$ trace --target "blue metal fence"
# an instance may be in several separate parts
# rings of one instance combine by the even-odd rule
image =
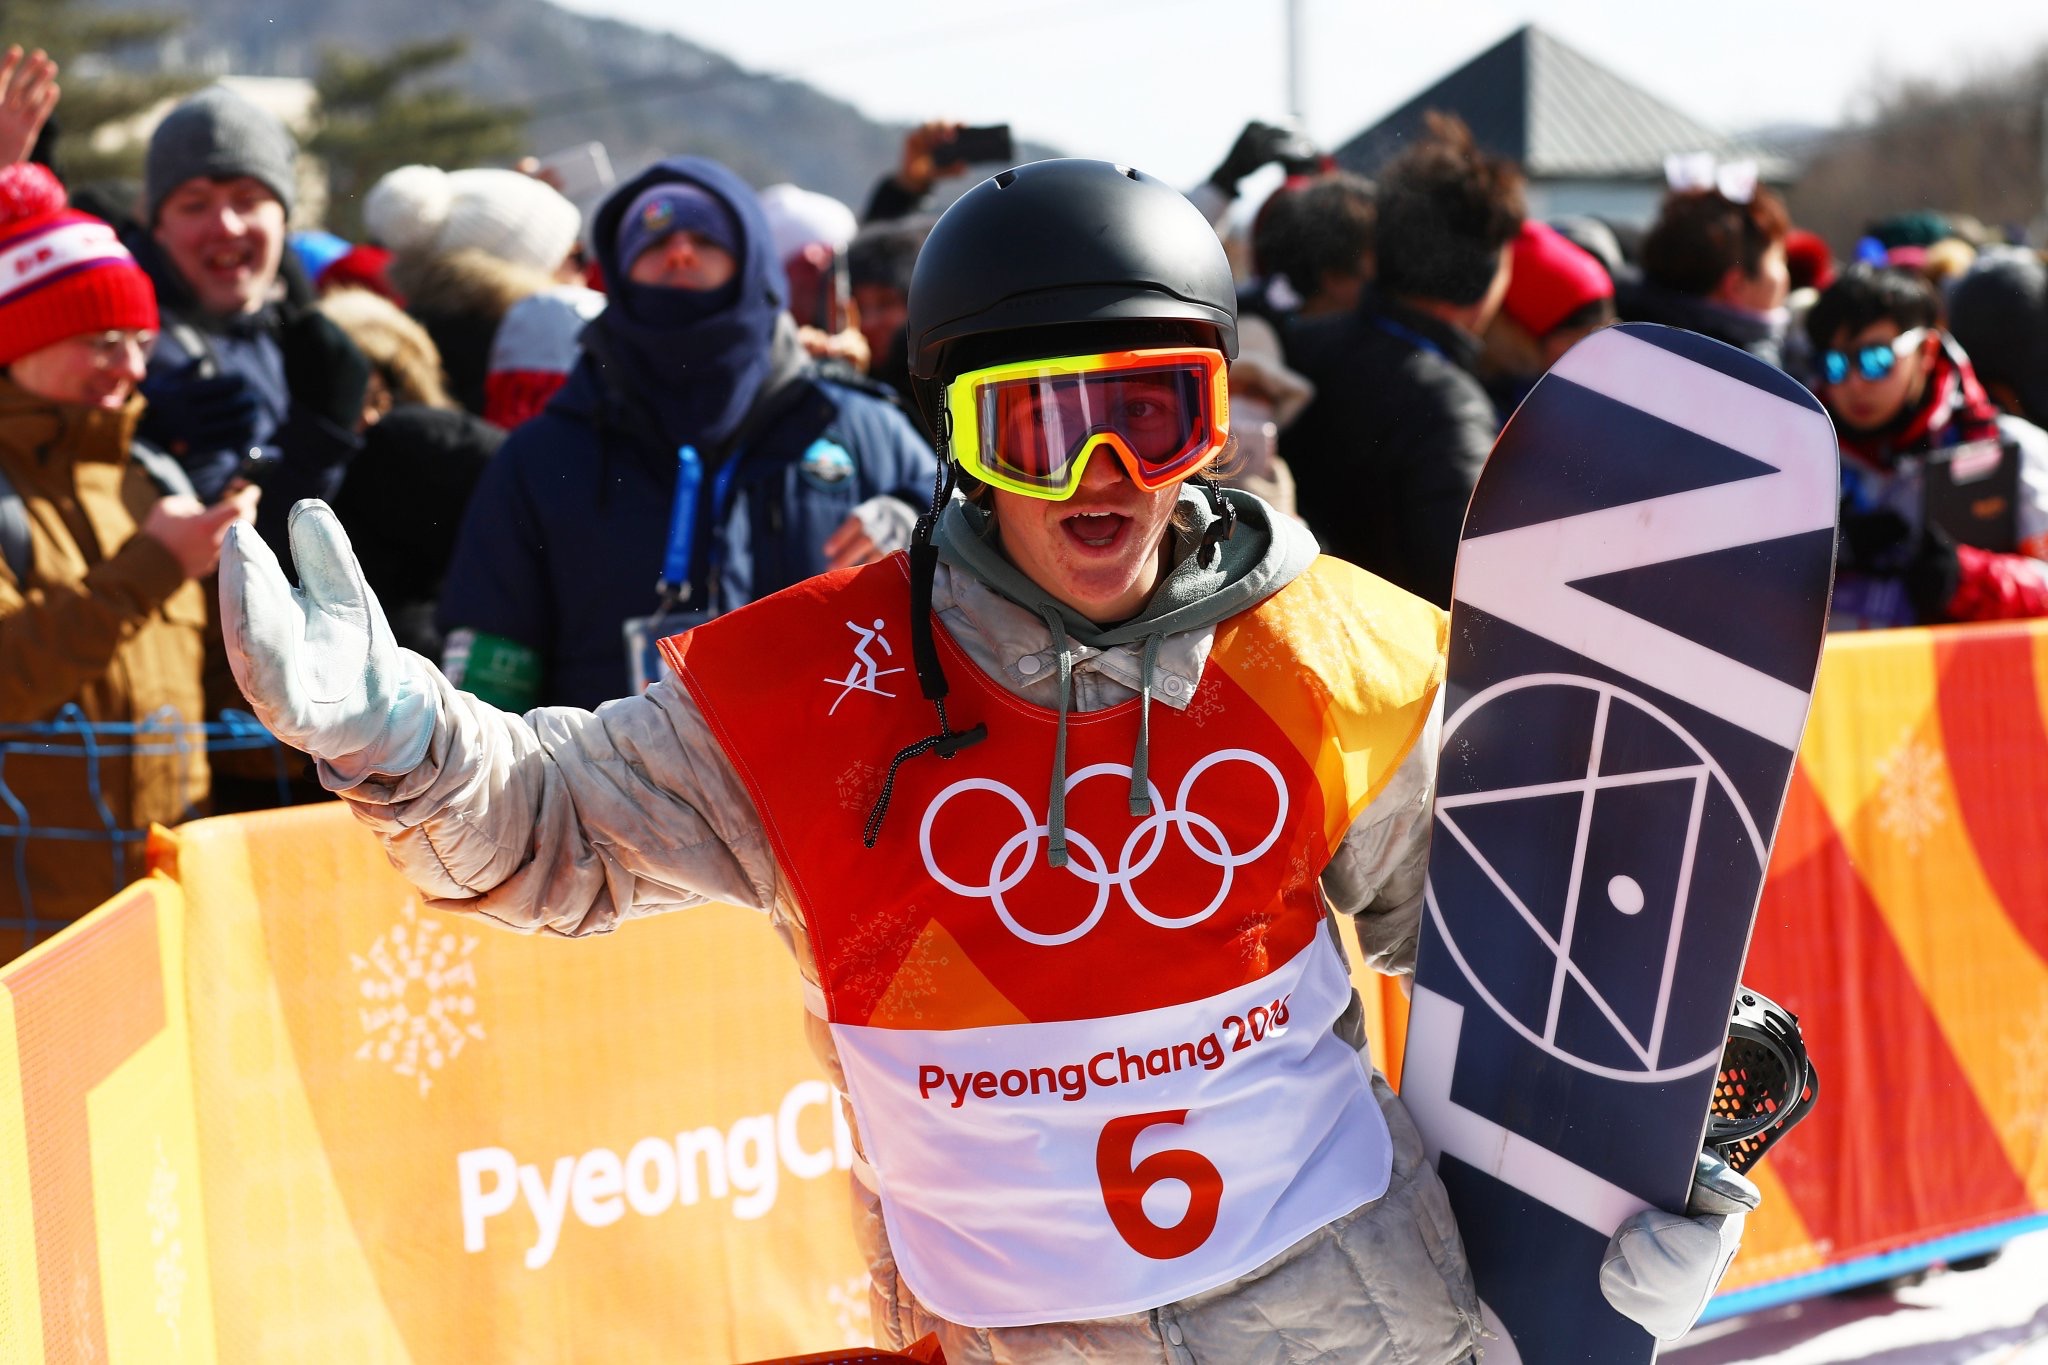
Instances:
[[[106,892],[110,897],[126,883],[131,847],[147,838],[147,831],[130,828],[109,806],[102,782],[102,768],[107,761],[143,757],[170,757],[185,765],[199,755],[268,750],[272,758],[280,806],[289,802],[290,790],[286,751],[250,714],[224,710],[216,722],[189,722],[168,706],[137,722],[91,722],[76,704],[66,704],[53,721],[0,725],[0,849],[6,853],[19,913],[9,917],[0,906],[0,931],[23,932],[31,942],[55,932],[64,922],[38,917],[28,877],[29,850],[35,840],[74,844],[81,858],[104,859],[108,877]],[[77,764],[80,784],[99,823],[72,827],[48,824],[8,783],[8,764],[14,758],[69,759]],[[48,783],[47,768],[36,774],[39,786]]]

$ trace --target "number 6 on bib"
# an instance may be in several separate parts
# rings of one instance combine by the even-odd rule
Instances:
[[[1097,1169],[1106,1209],[1117,1231],[1132,1248],[1153,1259],[1171,1260],[1187,1255],[1201,1245],[1214,1230],[1223,1193],[1223,1179],[1214,1164],[1196,1152],[1183,1149],[1164,1149],[1132,1164],[1139,1135],[1154,1125],[1182,1125],[1187,1115],[1186,1109],[1125,1116],[1107,1123],[1097,1145]],[[1181,1183],[1189,1193],[1185,1213],[1171,1225],[1162,1226],[1143,1207],[1146,1194],[1168,1180]]]

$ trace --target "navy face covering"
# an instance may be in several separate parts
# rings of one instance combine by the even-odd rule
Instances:
[[[593,234],[614,303],[594,322],[608,337],[607,357],[624,372],[625,385],[653,410],[670,445],[720,450],[738,429],[771,369],[772,341],[785,287],[781,267],[772,257],[766,224],[752,191],[722,166],[697,158],[675,158],[616,191],[599,214]],[[635,284],[626,278],[625,264],[616,257],[619,221],[624,207],[651,185],[667,180],[689,182],[720,198],[732,212],[739,229],[735,279],[713,291],[693,291]]]

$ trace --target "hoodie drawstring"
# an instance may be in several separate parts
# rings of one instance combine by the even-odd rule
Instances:
[[[1154,677],[1158,656],[1164,640],[1163,634],[1156,633],[1146,636],[1142,657],[1140,676],[1140,703],[1138,736],[1131,764],[1131,782],[1128,806],[1130,815],[1147,818],[1153,813],[1149,793],[1149,722]]]
[[[1056,606],[1041,604],[1038,610],[1054,642],[1057,663],[1058,713],[1055,745],[1047,808],[1047,857],[1049,867],[1064,868],[1068,861],[1067,831],[1065,821],[1068,722],[1072,701],[1073,646]],[[1154,675],[1165,635],[1157,633],[1145,637],[1139,683],[1139,729],[1130,767],[1132,777],[1127,806],[1132,817],[1151,817],[1153,808],[1149,793],[1149,727]]]
[[[1068,860],[1064,805],[1066,782],[1066,751],[1069,713],[1071,701],[1073,656],[1071,643],[1057,608],[1049,604],[1041,604],[1039,611],[1057,647],[1058,685],[1058,715],[1054,756],[1048,801],[1048,865],[1053,868],[1065,868]]]

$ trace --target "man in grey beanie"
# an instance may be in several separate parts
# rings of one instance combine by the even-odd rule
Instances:
[[[176,105],[152,136],[144,168],[148,226],[205,311],[221,316],[254,313],[268,303],[275,288],[295,186],[296,143],[279,119],[224,86],[213,86]]]
[[[145,172],[148,217],[155,223],[167,195],[194,178],[230,179],[244,175],[259,181],[281,205],[288,217],[294,202],[297,147],[290,132],[277,117],[222,85],[202,90],[174,108],[159,125],[148,148]]]
[[[284,513],[301,497],[332,498],[350,459],[360,449],[359,424],[370,364],[336,326],[317,310],[303,280],[281,272],[296,178],[297,144],[279,118],[225,86],[213,86],[186,98],[167,115],[152,137],[145,162],[146,223],[129,244],[155,281],[164,328],[142,389],[149,402],[141,433],[180,459],[202,497],[214,501],[243,475],[262,485],[279,512],[259,519],[260,532],[281,537]]]

